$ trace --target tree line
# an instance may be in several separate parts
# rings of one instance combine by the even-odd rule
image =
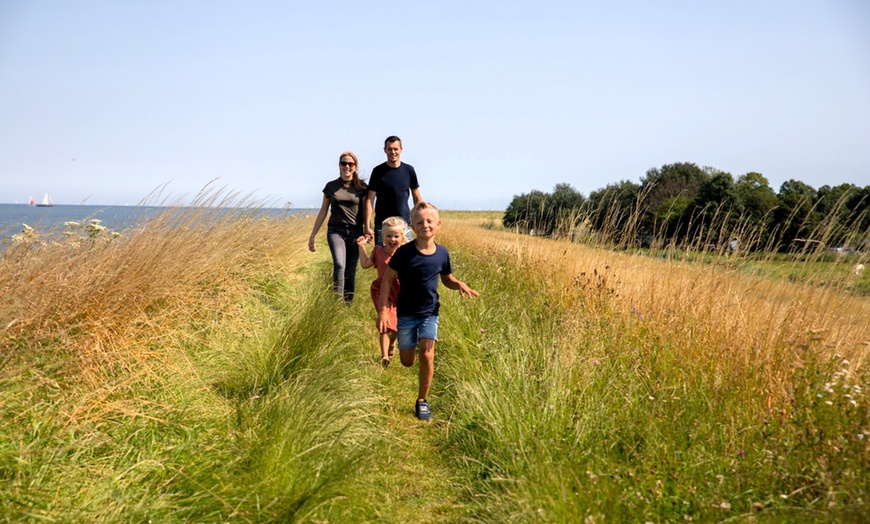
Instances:
[[[621,181],[592,192],[586,197],[567,183],[557,184],[551,193],[537,190],[514,196],[503,216],[503,225],[536,235],[567,237],[578,240],[591,239],[615,245],[651,247],[673,245],[704,249],[733,249],[795,251],[836,246],[865,251],[870,249],[870,187],[860,187],[847,183],[834,186],[825,185],[817,189],[797,180],[787,180],[775,193],[762,173],[750,172],[734,178],[731,174],[711,167],[699,167],[693,163],[675,163],[649,169],[639,182]]]

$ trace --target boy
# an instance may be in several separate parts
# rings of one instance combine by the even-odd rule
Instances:
[[[378,327],[380,333],[387,333],[388,313],[387,301],[393,280],[398,277],[401,283],[397,304],[397,340],[402,366],[411,367],[415,360],[415,350],[419,342],[420,362],[418,396],[415,409],[416,416],[423,421],[431,419],[431,410],[427,399],[434,372],[434,349],[437,335],[439,307],[438,276],[447,288],[459,291],[462,296],[478,297],[479,293],[453,277],[448,250],[434,242],[434,237],[441,225],[438,208],[426,202],[419,202],[411,212],[411,227],[416,236],[415,240],[397,248],[390,261],[382,281],[379,306]]]

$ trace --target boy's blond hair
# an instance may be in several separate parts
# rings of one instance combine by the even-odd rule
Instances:
[[[423,210],[430,210],[434,211],[436,215],[440,218],[440,214],[438,208],[432,204],[424,201],[421,201],[415,205],[410,214],[413,221],[413,215]]]
[[[407,243],[407,239],[405,235],[405,231],[409,228],[407,224],[401,217],[393,216],[386,219],[382,222],[382,232],[384,232],[388,229],[398,231],[402,233],[401,238],[401,244]]]

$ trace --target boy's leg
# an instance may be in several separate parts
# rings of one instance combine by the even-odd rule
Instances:
[[[400,349],[400,361],[404,367],[410,367],[414,365],[416,358],[416,349],[417,348],[413,347],[409,349]]]
[[[405,317],[399,316],[397,319],[397,344],[400,351],[400,360],[403,366],[410,367],[414,365],[416,358],[417,334],[417,323],[415,317]]]
[[[434,353],[435,339],[422,338],[420,341],[419,350],[420,356],[419,377],[418,400],[423,400],[427,399],[434,374]]]

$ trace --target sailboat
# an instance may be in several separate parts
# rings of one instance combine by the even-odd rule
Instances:
[[[31,206],[35,206],[35,200],[33,196],[31,196],[29,200],[29,205]]]
[[[46,193],[41,203],[37,203],[36,206],[39,207],[50,207],[54,206],[54,204],[48,193]]]

